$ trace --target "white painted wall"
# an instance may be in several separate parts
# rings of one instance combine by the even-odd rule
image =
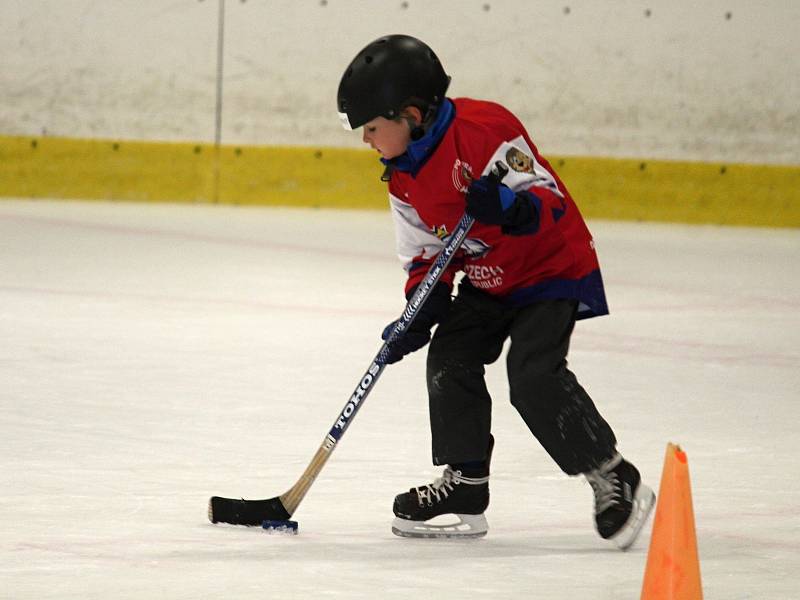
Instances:
[[[342,131],[335,112],[335,93],[342,70],[360,47],[384,33],[410,33],[427,41],[438,53],[453,79],[450,94],[492,98],[517,112],[545,153],[800,164],[800,3],[796,0],[558,0],[451,0],[226,0],[222,143],[359,146],[359,134]],[[219,0],[1,0],[0,5],[0,134],[213,141],[215,133],[216,63]]]

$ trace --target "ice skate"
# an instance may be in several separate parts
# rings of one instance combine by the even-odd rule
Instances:
[[[450,465],[446,467],[441,477],[436,479],[433,483],[411,489],[407,492],[396,496],[393,508],[395,516],[392,526],[392,532],[398,536],[424,538],[475,538],[485,536],[489,526],[483,513],[489,505],[489,490],[488,485],[491,457],[494,445],[494,438],[490,433],[486,457],[482,462],[463,465],[468,477],[461,469],[462,465]]]
[[[622,550],[630,548],[637,538],[652,511],[655,501],[655,495],[652,490],[641,482],[640,474],[636,468],[617,454],[597,469],[584,474],[595,494],[595,521],[597,530],[601,537],[611,541]]]
[[[436,479],[433,483],[418,487],[396,497],[393,509],[396,516],[392,525],[392,532],[398,536],[422,538],[474,538],[484,536],[489,528],[484,514],[489,502],[488,477],[473,478],[463,476],[461,472],[448,466],[441,477]]]

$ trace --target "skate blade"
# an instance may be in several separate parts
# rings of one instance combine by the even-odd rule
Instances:
[[[655,502],[655,493],[647,486],[640,483],[635,494],[632,513],[625,525],[613,536],[609,538],[620,550],[627,550],[633,545],[647,521],[653,509]]]
[[[392,524],[392,532],[399,537],[438,539],[477,538],[485,536],[488,531],[488,524],[484,515],[453,514],[449,516],[459,519],[456,523],[439,524],[434,522],[440,518],[427,521],[413,521],[396,517]]]

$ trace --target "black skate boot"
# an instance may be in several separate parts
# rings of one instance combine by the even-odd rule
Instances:
[[[398,536],[407,537],[435,538],[480,537],[487,533],[488,525],[483,513],[489,505],[489,463],[494,440],[490,438],[489,455],[485,462],[485,469],[481,469],[481,476],[474,477],[464,475],[462,470],[447,466],[442,475],[430,484],[414,488],[395,497],[393,509],[395,516],[392,526],[392,532]],[[434,523],[428,522],[443,515],[449,515]]]
[[[652,510],[655,500],[655,495],[651,489],[642,483],[638,470],[630,463],[624,460],[619,453],[596,469],[584,474],[593,489],[595,497],[595,517],[596,529],[602,538],[610,540],[621,549],[626,550],[634,543]]]

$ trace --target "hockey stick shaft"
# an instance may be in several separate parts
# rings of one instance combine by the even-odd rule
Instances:
[[[304,473],[291,489],[279,497],[289,516],[293,513],[322,469],[341,438],[377,382],[385,368],[385,360],[389,344],[403,334],[413,322],[432,291],[441,278],[464,241],[475,220],[468,215],[464,214],[444,247],[430,268],[426,276],[409,301],[390,335],[375,356],[320,446]]]

